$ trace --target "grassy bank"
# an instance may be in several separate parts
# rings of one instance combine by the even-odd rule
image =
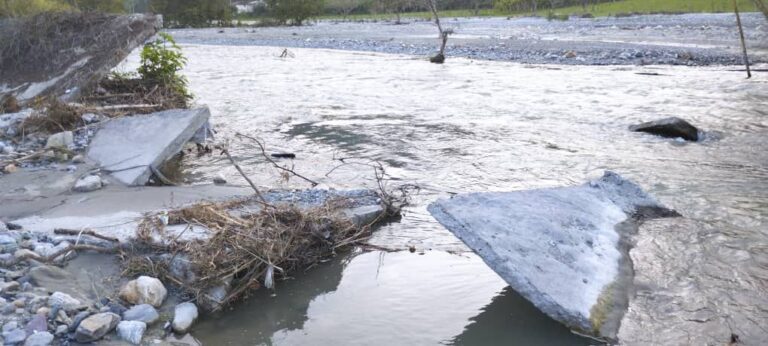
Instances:
[[[580,6],[556,8],[552,12],[559,15],[566,15],[575,14],[580,15],[588,13],[598,17],[634,14],[671,13],[728,13],[733,12],[732,0],[626,0],[586,6],[586,10]],[[473,10],[465,9],[463,10],[451,10],[439,11],[442,17],[505,16],[530,16],[532,12],[518,12],[510,13],[494,9],[482,9],[476,14]],[[393,20],[397,17],[392,14],[387,13],[383,14],[355,14],[346,16],[336,15],[327,15],[319,17],[320,19],[357,21],[364,20]],[[428,19],[432,16],[430,12],[412,12],[401,14],[404,22],[410,19]],[[737,0],[738,5],[741,12],[754,12],[758,11],[752,0]],[[536,15],[545,17],[552,10],[542,7],[537,11]]]

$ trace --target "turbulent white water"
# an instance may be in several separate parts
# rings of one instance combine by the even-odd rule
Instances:
[[[278,285],[277,297],[262,295],[245,306],[204,321],[196,334],[210,344],[238,344],[244,340],[278,344],[423,344],[454,343],[471,345],[500,344],[502,340],[527,340],[529,344],[571,344],[583,342],[529,306],[426,212],[426,203],[454,192],[503,191],[579,184],[610,169],[634,181],[665,204],[696,222],[717,222],[723,243],[733,236],[751,242],[744,265],[763,272],[766,261],[760,251],[768,242],[768,77],[763,73],[748,81],[741,72],[728,72],[722,68],[529,66],[510,63],[451,59],[443,66],[406,56],[322,50],[292,49],[295,58],[279,59],[280,47],[184,45],[189,64],[185,71],[198,103],[209,105],[219,140],[232,139],[236,131],[263,138],[270,151],[296,152],[297,159],[285,163],[332,188],[374,187],[373,170],[367,165],[339,165],[342,157],[349,163],[377,160],[385,166],[391,184],[414,183],[423,187],[402,219],[378,230],[372,242],[399,250],[412,245],[427,255],[366,253],[343,264],[322,266],[305,278]],[[627,131],[629,125],[668,116],[683,117],[711,134],[701,143],[683,143]],[[275,187],[309,187],[298,179],[285,182],[259,158],[256,150],[234,140],[234,153],[258,184]],[[221,156],[196,159],[187,169],[191,182],[206,182],[221,172],[230,182],[244,183]],[[659,76],[640,75],[636,72],[656,72]]]

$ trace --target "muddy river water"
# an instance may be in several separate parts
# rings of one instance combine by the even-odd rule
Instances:
[[[296,179],[284,180],[259,157],[258,153],[233,137],[237,131],[263,139],[269,152],[293,152],[298,158],[284,163],[331,188],[377,187],[372,168],[364,163],[377,160],[386,168],[388,185],[415,184],[421,188],[400,220],[393,221],[376,230],[371,243],[400,251],[413,245],[417,252],[352,252],[278,284],[275,293],[260,291],[241,306],[204,318],[193,334],[207,345],[436,345],[574,345],[590,343],[542,314],[513,291],[473,253],[435,221],[426,210],[428,202],[460,192],[514,190],[579,184],[610,169],[630,178],[691,221],[717,223],[725,242],[730,236],[748,240],[744,264],[767,281],[768,209],[768,77],[764,72],[749,80],[722,67],[643,67],[541,66],[450,58],[443,66],[410,56],[312,49],[290,49],[294,57],[280,58],[280,47],[183,45],[189,63],[185,71],[198,104],[210,105],[218,141],[232,139],[233,153],[259,186],[305,188],[309,185]],[[708,132],[704,142],[684,143],[626,131],[628,125],[667,116],[681,116]],[[194,159],[186,169],[191,183],[206,183],[219,173],[235,184],[245,184],[223,157],[215,155]]]

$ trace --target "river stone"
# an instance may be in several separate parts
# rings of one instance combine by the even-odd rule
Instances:
[[[97,190],[102,188],[102,181],[100,177],[96,175],[90,175],[79,179],[76,181],[73,189],[77,192],[89,192]]]
[[[84,305],[77,299],[65,293],[61,292],[54,292],[50,297],[48,301],[49,307],[53,307],[57,306],[67,311],[72,311],[77,310]]]
[[[78,313],[77,313],[73,319],[72,323],[70,324],[68,328],[69,332],[74,332],[82,321],[91,315],[91,312],[87,311],[82,311]]]
[[[48,327],[47,320],[45,315],[37,314],[26,324],[25,330],[27,335],[31,335],[37,332],[48,332]]]
[[[60,132],[52,135],[48,137],[45,148],[58,148],[67,149],[74,144],[74,137],[72,131],[63,131],[65,132]]]
[[[117,326],[117,333],[120,338],[129,342],[136,345],[140,344],[147,327],[146,323],[139,321],[121,321]]]
[[[180,334],[184,334],[190,329],[192,325],[196,320],[198,316],[198,310],[196,305],[190,302],[186,302],[176,306],[174,312],[174,316],[172,324],[172,327],[175,332]]]
[[[5,345],[14,345],[22,343],[26,339],[27,335],[24,330],[18,329],[14,329],[7,331],[3,331],[2,335]]]
[[[472,249],[515,290],[546,314],[569,327],[592,334],[614,338],[629,294],[621,290],[630,278],[621,275],[622,266],[628,263],[620,250],[621,238],[615,227],[632,216],[648,209],[667,211],[635,184],[612,172],[606,172],[603,177],[580,186],[522,191],[462,194],[432,203],[427,209],[444,226]]]
[[[90,342],[98,340],[111,331],[116,327],[120,320],[120,318],[117,314],[106,312],[108,313],[99,313],[91,316],[83,320],[76,329],[75,336],[76,341],[81,342]]]
[[[146,276],[140,276],[140,277],[127,283],[120,291],[120,298],[131,304],[149,304],[155,307],[161,306],[167,294],[167,290],[159,279]]]
[[[156,309],[152,305],[146,304],[142,304],[131,307],[123,313],[123,320],[130,321],[139,321],[143,322],[147,324],[151,324],[155,322],[159,319],[159,315]]]
[[[23,346],[47,346],[52,344],[54,337],[52,334],[46,331],[47,332],[40,332],[30,335],[25,342]]]
[[[18,248],[16,238],[6,233],[4,234],[0,234],[0,253],[11,253],[15,252]]]
[[[145,185],[148,181],[153,172],[151,167],[157,168],[164,162],[181,151],[185,143],[189,141],[198,129],[202,127],[208,120],[211,115],[207,107],[198,109],[171,110],[144,115],[139,115],[114,119],[102,127],[97,133],[90,144],[87,155],[91,159],[110,169],[113,177],[127,185]]]
[[[15,281],[10,281],[12,282],[4,282],[0,283],[0,293],[6,293],[14,291],[16,291],[19,289],[20,285],[19,283]]]
[[[699,138],[698,129],[686,121],[676,117],[672,117],[630,126],[630,131],[649,133],[668,138],[682,138],[689,141],[697,141]]]

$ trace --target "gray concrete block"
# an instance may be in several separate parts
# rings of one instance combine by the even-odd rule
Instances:
[[[642,214],[646,209],[663,208],[638,186],[614,173],[608,172],[601,178],[579,186],[522,191],[462,194],[432,203],[428,208],[433,217],[470,247],[515,290],[549,316],[571,328],[596,335],[615,336],[626,302],[623,284],[630,281],[631,270],[627,271],[626,250],[619,227],[632,215]]]
[[[89,158],[99,163],[103,169],[111,173],[113,177],[127,185],[145,185],[152,173],[151,166],[156,168],[169,158],[181,151],[185,143],[189,141],[198,129],[206,123],[210,116],[210,111],[206,108],[187,110],[172,110],[149,114],[122,118],[111,121],[98,131],[92,141],[87,154]]]

